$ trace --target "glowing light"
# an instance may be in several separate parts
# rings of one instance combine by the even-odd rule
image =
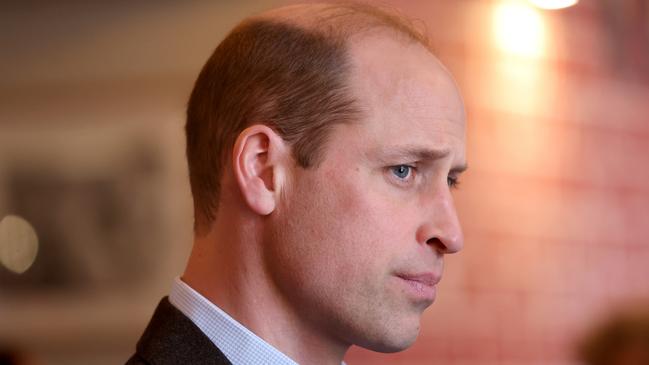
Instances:
[[[36,258],[38,250],[38,239],[35,231],[31,224],[18,216],[9,215],[0,220],[0,264],[9,270],[17,274],[21,274],[30,268]]]
[[[552,10],[565,8],[576,5],[580,0],[528,0],[533,4],[538,7],[544,9],[548,9]]]
[[[531,57],[538,57],[543,53],[545,40],[545,27],[542,17],[537,10],[524,3],[511,1],[502,3],[496,6],[493,19],[494,23],[496,40],[499,46],[506,52],[522,56]]]

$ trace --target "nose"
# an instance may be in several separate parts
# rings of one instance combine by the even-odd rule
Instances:
[[[463,248],[464,240],[462,231],[452,196],[449,189],[441,189],[435,195],[426,202],[425,217],[419,227],[417,233],[417,241],[422,244],[426,244],[432,246],[439,252],[445,254],[450,254],[458,252]]]

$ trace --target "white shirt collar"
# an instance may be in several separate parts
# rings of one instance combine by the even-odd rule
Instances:
[[[214,343],[233,365],[246,364],[298,365],[297,363],[256,335],[188,285],[177,277],[174,282],[169,297],[169,301],[186,316]]]

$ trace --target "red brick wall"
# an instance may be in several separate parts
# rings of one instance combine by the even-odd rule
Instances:
[[[649,298],[649,82],[644,69],[627,69],[615,61],[614,52],[644,57],[649,47],[629,49],[611,47],[611,25],[594,2],[583,1],[575,8],[559,11],[541,11],[546,45],[539,56],[516,56],[501,50],[494,41],[492,12],[498,2],[449,0],[425,2],[392,1],[406,13],[426,21],[439,56],[456,77],[465,97],[469,120],[467,149],[470,168],[455,196],[466,236],[465,250],[447,258],[445,274],[435,304],[425,312],[420,336],[413,348],[398,354],[385,355],[353,348],[346,358],[349,364],[577,364],[574,354],[575,345],[587,330],[621,304]],[[641,59],[627,63],[639,66]]]

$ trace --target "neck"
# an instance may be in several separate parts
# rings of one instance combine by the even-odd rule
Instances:
[[[322,364],[340,364],[349,346],[328,336],[324,331],[300,316],[286,299],[277,289],[265,267],[262,256],[261,237],[260,229],[250,222],[249,218],[240,220],[218,216],[213,228],[207,235],[195,238],[192,252],[185,272],[182,277],[183,281],[265,341],[299,363]],[[232,213],[229,217],[238,216]]]

